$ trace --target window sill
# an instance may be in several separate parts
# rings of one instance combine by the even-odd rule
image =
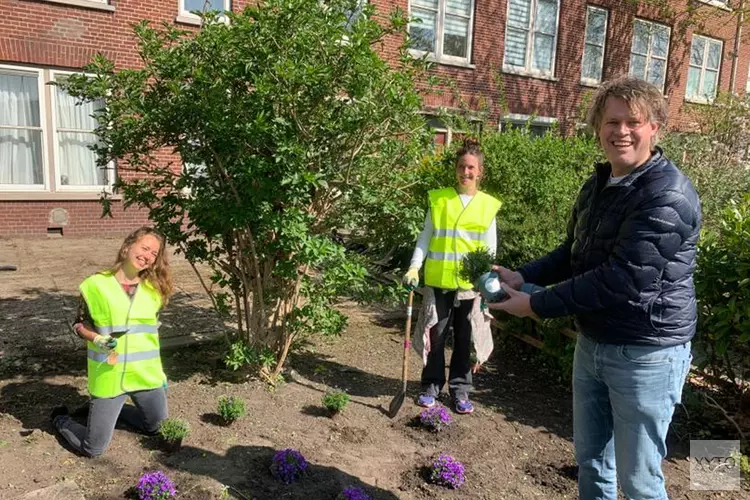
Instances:
[[[35,0],[38,2],[59,4],[74,7],[79,7],[93,10],[97,10],[109,12],[115,12],[115,6],[106,3],[89,0]]]
[[[99,201],[102,196],[102,192],[51,192],[41,191],[37,192],[29,191],[0,191],[0,201]],[[112,195],[108,196],[110,200],[122,200],[122,195]]]
[[[694,97],[687,97],[687,95],[684,99],[687,103],[703,105],[709,105],[713,104],[713,99],[705,99]]]
[[[411,49],[410,53],[412,56],[419,59],[424,57],[426,61],[434,63],[439,65],[450,66],[468,69],[475,69],[476,65],[468,62],[444,57],[439,59],[431,53]]]
[[[549,81],[556,82],[560,80],[552,75],[524,70],[512,67],[507,67],[503,67],[503,73],[532,78]]]
[[[580,85],[585,87],[592,88],[596,89],[597,87],[598,89],[601,84],[601,82],[596,82],[592,80],[583,80],[579,81]]]
[[[709,5],[720,9],[729,12],[733,11],[732,10],[726,3],[716,0],[697,0],[701,3]]]
[[[201,27],[202,23],[202,19],[183,15],[177,15],[174,21],[181,24],[184,24]]]

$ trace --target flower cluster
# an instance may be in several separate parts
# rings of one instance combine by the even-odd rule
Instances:
[[[174,485],[170,479],[161,471],[144,473],[141,477],[135,489],[139,500],[165,500],[173,497],[177,494]]]
[[[301,453],[293,449],[285,449],[275,453],[272,460],[271,471],[274,477],[281,480],[286,484],[290,484],[297,480],[306,472],[309,467],[308,463]]]
[[[440,454],[438,458],[432,464],[430,480],[435,484],[455,489],[463,485],[465,481],[465,469],[463,464],[449,455],[444,454]]]
[[[419,417],[420,422],[423,426],[427,427],[436,432],[440,431],[445,427],[449,426],[452,422],[452,418],[451,416],[445,407],[438,407],[434,407],[425,409],[420,412]]]
[[[366,494],[362,489],[355,487],[347,487],[339,494],[336,500],[371,500],[371,497]]]

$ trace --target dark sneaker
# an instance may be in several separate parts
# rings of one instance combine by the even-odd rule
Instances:
[[[460,414],[470,414],[474,412],[474,408],[471,402],[467,399],[465,400],[457,400],[455,406],[456,412]]]
[[[429,408],[431,408],[435,406],[435,397],[431,395],[427,394],[421,394],[418,399],[417,404],[422,407]]]
[[[65,406],[58,406],[54,408],[53,408],[50,414],[50,419],[54,422],[55,418],[63,415],[68,416],[69,412],[68,408]]]

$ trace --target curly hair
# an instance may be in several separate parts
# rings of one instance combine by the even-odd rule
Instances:
[[[151,227],[144,226],[129,234],[125,239],[120,248],[113,266],[105,272],[114,274],[121,269],[126,261],[130,248],[146,235],[151,235],[158,239],[160,243],[159,251],[152,265],[138,273],[142,281],[146,281],[159,292],[162,298],[163,304],[166,304],[173,293],[173,286],[171,272],[168,261],[166,249],[166,241],[163,235]]]
[[[602,84],[597,91],[588,112],[586,122],[597,136],[599,131],[606,104],[608,98],[613,97],[621,98],[626,101],[632,112],[641,114],[651,123],[659,124],[659,131],[663,130],[667,123],[668,109],[666,99],[658,88],[648,82],[632,77],[621,77]],[[658,139],[658,133],[654,139]]]

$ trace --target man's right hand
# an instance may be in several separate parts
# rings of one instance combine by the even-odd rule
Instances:
[[[515,290],[519,290],[521,286],[525,281],[523,277],[520,273],[498,265],[493,265],[492,270],[496,272],[500,277],[500,281],[506,284]]]
[[[405,274],[402,280],[402,282],[407,289],[412,290],[417,288],[419,284],[419,276],[417,268],[410,268]]]
[[[117,345],[117,340],[108,335],[96,335],[93,342],[97,347],[103,351],[107,352],[111,351],[115,349]]]

